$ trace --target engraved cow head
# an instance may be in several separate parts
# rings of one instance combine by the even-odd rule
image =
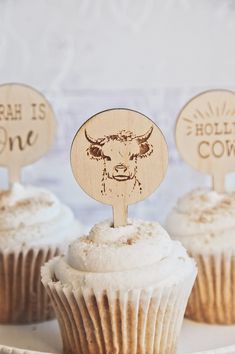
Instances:
[[[104,161],[103,179],[106,178],[112,179],[120,182],[135,179],[135,183],[137,182],[140,187],[140,182],[138,181],[136,176],[137,172],[137,158],[145,158],[151,155],[153,151],[153,146],[148,142],[153,130],[152,126],[144,135],[136,136],[133,132],[124,130],[121,131],[116,134],[106,136],[96,139],[90,136],[85,129],[85,135],[90,145],[87,150],[87,155],[92,159]]]

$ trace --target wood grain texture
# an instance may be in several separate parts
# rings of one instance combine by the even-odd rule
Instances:
[[[56,126],[53,111],[50,104],[42,94],[33,88],[20,84],[6,84],[0,86],[0,166],[8,167],[9,177],[9,182],[12,183],[20,181],[21,168],[26,165],[33,163],[41,157],[47,152],[53,141]]]
[[[218,192],[224,192],[224,181],[226,173],[235,172],[235,92],[224,90],[212,90],[200,94],[190,100],[183,108],[179,114],[176,126],[176,139],[177,147],[183,159],[196,169],[212,176],[212,188]]]
[[[127,209],[129,204],[135,203],[148,197],[159,185],[163,179],[166,172],[168,159],[167,146],[163,135],[158,127],[150,119],[138,112],[125,109],[112,109],[97,114],[84,123],[77,133],[73,141],[71,149],[71,164],[74,176],[77,181],[87,194],[98,201],[113,206],[114,218],[114,227],[118,226],[125,225],[127,221]]]

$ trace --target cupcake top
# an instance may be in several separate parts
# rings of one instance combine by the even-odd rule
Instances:
[[[0,249],[3,250],[21,248],[32,246],[56,245],[61,243],[61,241],[67,241],[71,240],[71,236],[75,234],[78,229],[78,225],[74,218],[72,211],[66,206],[62,204],[52,193],[47,190],[30,186],[26,186],[16,183],[8,190],[0,192]]]
[[[166,222],[166,228],[172,237],[180,240],[187,249],[197,249],[200,251],[212,252],[221,251],[221,249],[231,249],[231,247],[235,249],[235,192],[231,193],[218,193],[214,191],[202,189],[196,189],[185,195],[177,201],[176,205],[170,213]]]
[[[57,259],[54,268],[55,277],[64,284],[72,285],[75,290],[83,286],[94,288],[119,288],[123,289],[149,287],[160,285],[172,285],[188,275],[195,266],[180,243],[176,241],[172,241],[166,231],[157,223],[138,220],[129,220],[127,226],[115,228],[112,226],[111,221],[106,221],[96,225],[92,228],[89,234],[74,241],[69,247],[67,255]]]

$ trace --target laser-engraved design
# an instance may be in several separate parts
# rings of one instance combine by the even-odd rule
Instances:
[[[154,192],[163,180],[166,172],[168,159],[167,144],[161,131],[156,124],[143,114],[129,109],[117,108],[119,109],[112,109],[98,113],[86,121],[77,132],[73,140],[71,148],[71,164],[73,173],[76,180],[87,194],[98,201],[113,206],[113,211],[114,227],[122,226],[127,224],[128,206],[144,199]]]
[[[200,94],[190,100],[183,108],[179,115],[176,128],[176,139],[178,148],[183,158],[196,169],[213,176],[213,185],[214,189],[221,193],[224,189],[224,177],[227,173],[235,171],[235,93],[227,90],[212,90]]]
[[[112,192],[111,188],[108,189],[106,185],[108,180],[114,180],[120,182],[130,181],[132,184],[129,189],[131,193],[137,188],[139,189],[139,193],[142,193],[142,184],[138,177],[138,159],[146,158],[152,154],[153,150],[153,146],[148,141],[153,131],[153,126],[151,126],[149,130],[142,135],[137,136],[131,131],[123,130],[115,134],[104,136],[104,137],[95,139],[88,134],[87,130],[85,130],[85,136],[90,144],[86,151],[89,158],[94,159],[97,161],[102,160],[103,162],[103,171],[101,181],[101,191],[102,195],[107,195],[108,191]]]
[[[21,181],[21,171],[23,167],[36,161],[47,153],[54,139],[54,135],[56,127],[53,110],[45,97],[39,92],[33,88],[22,84],[5,84],[0,86],[0,166],[7,167],[9,175],[9,184]]]

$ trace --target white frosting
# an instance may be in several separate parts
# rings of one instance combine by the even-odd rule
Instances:
[[[0,249],[5,250],[7,249],[27,247],[31,246],[58,245],[62,242],[69,242],[76,234],[78,230],[78,224],[75,220],[72,211],[61,203],[52,193],[46,190],[30,186],[23,186],[17,183],[13,185],[11,189],[0,192]]]
[[[172,241],[166,231],[157,223],[153,223],[137,220],[129,221],[126,227],[113,228],[110,221],[103,222],[94,226],[88,235],[74,241],[69,247],[67,256],[59,258],[54,265],[54,270],[56,278],[64,284],[70,284],[75,290],[82,286],[87,286],[93,288],[119,288],[123,289],[149,287],[159,285],[168,285],[176,283],[193,271],[195,272],[195,265],[179,242]]]
[[[181,241],[186,248],[190,251],[196,251],[210,253],[225,251],[231,251],[235,252],[235,192],[220,194],[214,191],[200,189],[196,189],[179,199],[175,208],[170,213],[166,222],[166,228],[171,236],[172,237]]]

